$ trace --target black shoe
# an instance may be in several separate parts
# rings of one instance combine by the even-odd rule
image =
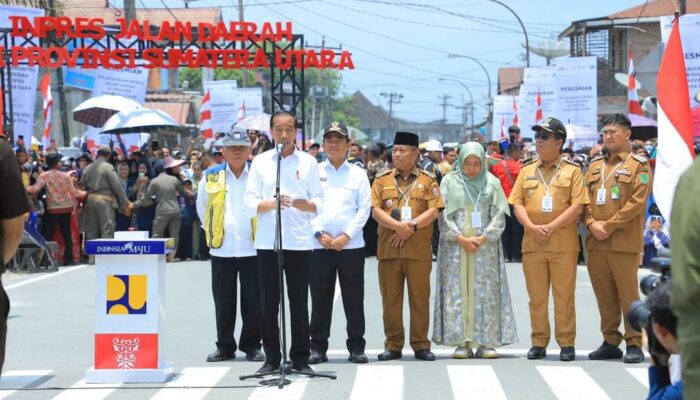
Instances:
[[[589,359],[594,360],[622,359],[623,353],[621,349],[617,346],[611,345],[606,342],[602,342],[604,343],[594,351],[588,354]]]
[[[537,346],[533,346],[528,352],[526,357],[530,360],[541,359],[546,358],[546,349],[542,347]]]
[[[217,349],[212,353],[208,355],[206,361],[209,362],[218,362],[235,359],[236,355],[235,356],[235,352],[221,352],[221,351]]]
[[[576,356],[575,352],[575,348],[573,347],[567,346],[569,347],[562,347],[560,353],[560,360],[566,362],[570,361],[574,361]]]
[[[352,352],[348,358],[348,361],[359,364],[366,363],[368,363],[368,357],[363,353],[365,352],[357,351],[356,352]]]
[[[266,358],[264,354],[261,350],[257,349],[255,349],[250,351],[246,352],[246,359],[249,361],[258,362],[262,362],[266,360]]]
[[[271,364],[267,362],[265,362],[261,368],[255,373],[258,374],[269,374],[275,372],[279,370],[279,366],[274,366]]]
[[[320,363],[328,361],[328,359],[325,353],[314,351],[312,350],[308,359],[308,364],[320,364]]]
[[[427,349],[423,349],[416,352],[415,353],[415,358],[420,360],[427,361],[435,361],[436,359],[435,355],[429,350]]]
[[[386,361],[403,358],[402,357],[402,355],[401,351],[387,350],[386,350],[378,355],[378,360],[381,361]]]
[[[303,373],[312,374],[314,373],[314,370],[306,363],[295,363],[293,364],[292,365],[292,369],[299,372]]]
[[[637,346],[627,346],[626,353],[624,356],[623,361],[625,363],[641,363],[645,358],[644,354],[641,349]]]

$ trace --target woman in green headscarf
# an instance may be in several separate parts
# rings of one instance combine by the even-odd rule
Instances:
[[[508,286],[503,253],[500,238],[505,226],[505,215],[509,213],[508,204],[498,179],[489,173],[486,169],[484,148],[475,141],[459,146],[458,159],[454,169],[443,178],[440,186],[446,207],[438,219],[441,233],[437,261],[436,297],[433,329],[433,341],[438,344],[456,346],[454,358],[469,358],[475,356],[472,347],[477,348],[476,357],[497,359],[498,355],[494,348],[517,342],[517,334]]]

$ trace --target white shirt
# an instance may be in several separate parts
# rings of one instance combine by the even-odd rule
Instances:
[[[281,159],[280,194],[288,196],[293,200],[302,199],[315,203],[316,209],[320,213],[323,199],[323,191],[320,184],[318,163],[314,157],[295,149],[291,155]],[[255,157],[251,166],[244,199],[247,207],[255,211],[262,200],[274,200],[278,157],[274,148]],[[284,250],[312,250],[314,241],[311,220],[316,214],[302,211],[292,207],[281,210],[282,224],[282,244]],[[274,249],[274,244],[276,224],[275,209],[258,215],[257,231],[254,245],[256,249],[269,250]]]
[[[351,239],[343,249],[355,249],[364,247],[365,243],[363,239],[363,228],[369,217],[371,208],[371,194],[368,177],[364,170],[346,161],[337,169],[327,160],[319,164],[320,180],[324,193],[324,205],[321,212],[312,220],[312,227],[314,232],[323,231],[335,238],[344,233]],[[323,248],[317,239],[314,239],[314,248],[319,250]]]
[[[255,209],[250,210],[245,207],[244,198],[245,189],[249,174],[249,169],[247,165],[237,179],[226,162],[226,187],[224,217],[224,237],[221,247],[217,249],[210,248],[210,254],[217,257],[247,257],[256,255],[256,251],[253,245],[252,219],[255,215]],[[209,196],[206,190],[205,172],[199,186],[196,207],[200,219],[204,224]]]

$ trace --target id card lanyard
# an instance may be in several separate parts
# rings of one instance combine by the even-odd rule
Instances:
[[[626,158],[618,163],[610,173],[606,177],[605,172],[605,168],[606,164],[604,161],[602,167],[601,176],[603,177],[601,186],[598,190],[596,194],[596,205],[603,205],[606,203],[607,191],[605,185],[608,180],[629,157],[631,154],[630,152]],[[615,200],[619,197],[619,188],[618,191],[613,190],[612,196],[613,195],[612,199]]]
[[[404,201],[404,206],[401,207],[401,222],[410,222],[413,220],[412,215],[412,210],[409,204],[410,204],[411,195],[416,185],[418,178],[414,181],[410,187],[404,192],[401,191],[399,184],[395,176],[394,179],[397,190]]]
[[[463,176],[460,175],[463,185],[464,189],[472,203],[474,204],[474,209],[471,214],[471,224],[472,228],[479,230],[482,228],[482,223],[481,214],[480,210],[479,205],[480,198],[483,192],[483,187],[479,192],[475,201],[465,181]]]
[[[555,172],[550,179],[549,182],[546,182],[540,168],[537,168],[538,173],[541,180],[546,190],[545,196],[543,196],[542,201],[542,213],[549,213],[553,212],[553,199],[550,192],[550,187],[552,182],[556,177],[560,168],[561,162],[561,158],[557,166]]]

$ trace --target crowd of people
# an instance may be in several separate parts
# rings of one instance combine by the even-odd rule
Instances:
[[[88,152],[73,160],[56,153],[28,155],[20,142],[15,149],[23,183],[41,217],[41,233],[47,238],[62,241],[62,260],[66,265],[81,261],[81,231],[87,240],[113,236],[115,230],[145,230],[153,237],[174,237],[178,248],[170,260],[210,259],[217,330],[216,350],[206,358],[210,363],[233,358],[238,349],[251,361],[265,361],[260,373],[274,372],[280,365],[278,313],[279,301],[277,259],[274,249],[275,172],[279,158],[281,169],[282,244],[291,314],[291,368],[310,374],[310,365],[327,361],[333,293],[338,279],[346,314],[348,361],[365,364],[364,263],[367,256],[378,257],[386,350],[378,356],[380,361],[402,358],[405,336],[402,315],[404,288],[407,284],[411,316],[409,342],[417,360],[435,361],[430,343],[455,346],[454,358],[498,358],[497,348],[519,341],[508,286],[506,262],[522,262],[530,302],[531,344],[527,359],[544,359],[551,336],[548,307],[550,289],[554,298],[554,333],[562,361],[574,361],[576,333],[575,290],[577,264],[586,264],[600,312],[602,345],[588,356],[592,359],[622,359],[627,363],[643,362],[642,334],[630,327],[626,315],[632,302],[639,299],[637,271],[657,255],[670,255],[669,227],[654,204],[652,186],[655,152],[654,141],[633,141],[629,118],[617,114],[604,119],[601,139],[595,146],[572,150],[562,121],[550,117],[534,127],[534,140],[524,140],[518,127],[512,126],[506,139],[483,144],[479,140],[452,146],[432,140],[420,145],[417,134],[397,131],[393,144],[375,143],[365,147],[352,141],[343,122],[333,122],[325,128],[323,142],[311,145],[305,153],[296,142],[296,117],[282,110],[271,117],[270,134],[233,129],[220,135],[208,150],[198,137],[188,148],[147,146],[130,154],[100,147],[94,159]],[[437,265],[432,339],[428,339],[432,263]],[[239,279],[243,325],[238,343],[234,337]],[[311,318],[306,307],[311,292]],[[272,143],[285,145],[273,150]]]

